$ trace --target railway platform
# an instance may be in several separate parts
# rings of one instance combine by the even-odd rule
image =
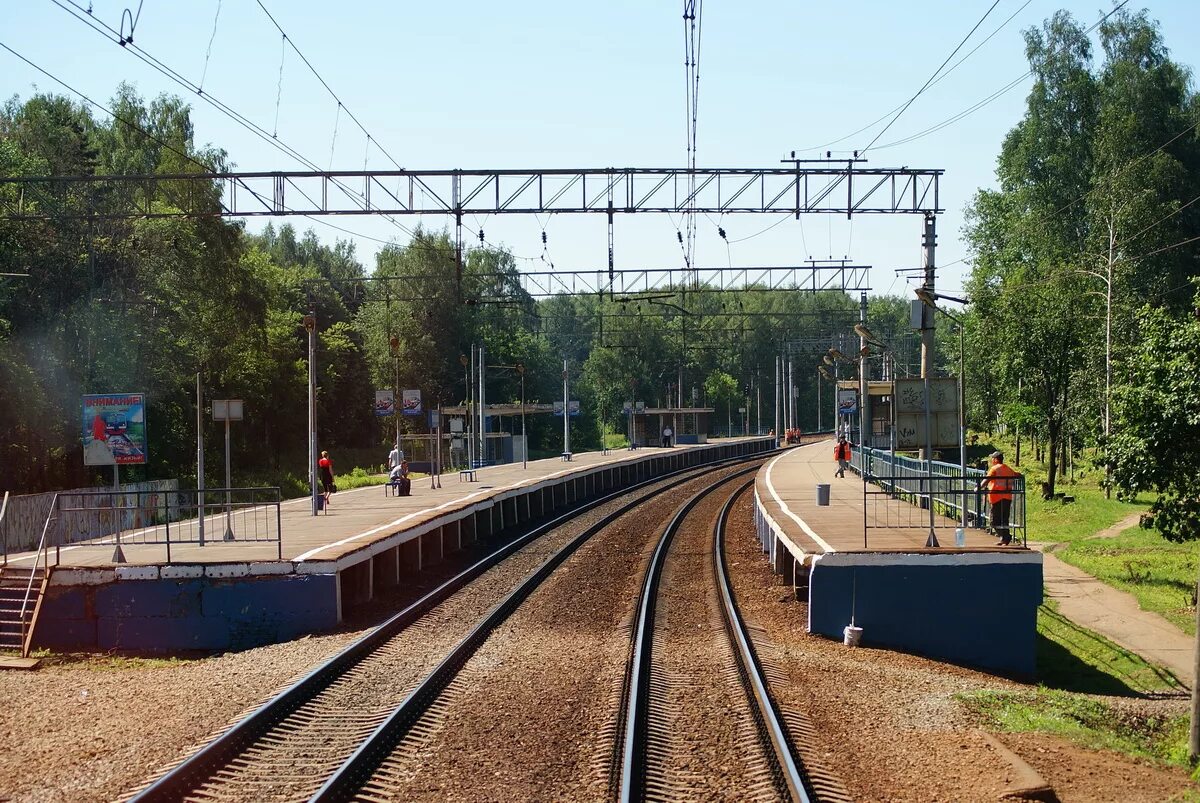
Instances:
[[[477,469],[474,482],[459,482],[453,474],[442,475],[441,488],[430,488],[430,480],[414,480],[411,497],[389,496],[381,485],[335,493],[328,510],[313,517],[309,498],[290,500],[279,506],[279,543],[211,542],[174,546],[168,563],[162,545],[128,543],[122,546],[126,563],[114,563],[111,538],[105,545],[78,544],[63,548],[52,570],[34,633],[34,646],[58,649],[122,649],[152,651],[241,649],[336,627],[347,609],[372,600],[377,593],[397,586],[450,553],[512,525],[542,518],[587,499],[680,469],[773,449],[772,438],[752,437],[717,440],[706,444],[574,454],[569,464],[555,458]],[[9,556],[10,565],[32,565],[33,553]],[[220,533],[218,514],[210,529]]]
[[[800,599],[808,601],[808,630],[842,640],[848,626],[858,627],[861,644],[893,648],[1016,676],[1032,676],[1036,666],[1036,615],[1042,600],[1042,554],[1019,546],[998,546],[995,538],[979,527],[965,527],[962,546],[955,546],[955,522],[935,515],[934,525],[941,547],[926,547],[930,531],[927,508],[914,513],[914,503],[865,492],[863,477],[849,471],[844,478],[833,477],[832,440],[791,448],[767,462],[757,474],[755,488],[756,532],[775,572],[788,578]],[[818,504],[818,484],[828,484],[828,504]]]

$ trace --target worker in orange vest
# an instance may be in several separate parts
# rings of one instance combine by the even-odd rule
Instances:
[[[1014,483],[1013,478],[1022,476],[1004,463],[1004,455],[997,450],[990,455],[990,465],[986,476],[978,483],[978,490],[982,491],[986,487],[988,494],[988,501],[991,506],[991,524],[996,535],[1000,538],[998,545],[1009,545],[1011,541],[1009,525]]]
[[[844,436],[839,436],[834,452],[834,458],[838,463],[838,468],[834,476],[844,478],[846,469],[851,458],[851,448]]]

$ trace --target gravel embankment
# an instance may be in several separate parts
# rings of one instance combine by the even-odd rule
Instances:
[[[404,798],[422,800],[602,800],[608,788],[609,754],[596,746],[607,743],[629,641],[628,617],[650,546],[646,533],[659,529],[688,491],[651,503],[581,549],[475,656],[455,689],[444,717],[421,746],[421,767],[402,790]],[[108,656],[64,657],[34,672],[0,672],[0,691],[7,703],[0,712],[0,799],[39,801],[103,801],[128,792],[356,637],[362,631],[348,630],[232,654],[172,662],[131,661]],[[775,692],[790,711],[806,718],[820,736],[819,752],[858,801],[995,801],[1011,780],[1008,766],[988,747],[953,696],[964,690],[1026,688],[1017,682],[896,652],[846,646],[804,633],[805,607],[771,574],[753,536],[748,500],[742,501],[726,548],[744,616],[769,640]],[[1184,771],[1107,752],[1084,750],[1056,737],[1034,734],[999,734],[1002,741],[1044,775],[1063,801],[1157,801],[1197,792]],[[473,601],[455,603],[478,613],[489,597],[525,571],[512,562],[508,579],[494,577]],[[1150,700],[1121,703],[1142,713],[1184,711],[1186,700]],[[427,574],[419,585],[427,588],[437,577]]]

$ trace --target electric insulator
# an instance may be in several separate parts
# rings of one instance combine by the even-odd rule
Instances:
[[[719,227],[718,230],[719,235],[722,239],[726,239],[726,231],[721,227]]]

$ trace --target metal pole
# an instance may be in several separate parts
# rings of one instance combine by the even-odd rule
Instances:
[[[773,422],[777,446],[778,440],[782,433],[780,425],[780,418],[779,411],[781,398],[780,389],[780,356],[776,354],[775,363],[775,399],[773,413]]]
[[[471,351],[469,373],[467,384],[467,413],[465,417],[465,436],[468,446],[468,468],[475,469],[475,435],[476,423],[473,404],[476,357],[476,346],[472,342]]]
[[[922,244],[924,248],[924,278],[922,289],[930,298],[934,298],[935,274],[936,218],[932,213],[926,213],[924,220],[924,228]],[[923,380],[929,376],[932,368],[934,341],[933,311],[922,302],[921,313],[921,337],[920,375]],[[931,455],[923,448],[919,456],[923,460],[931,460]],[[928,401],[928,386],[926,386],[926,396]]]
[[[569,399],[568,365],[566,357],[563,358],[563,370],[562,374],[563,382],[563,439],[564,437],[563,455],[564,459],[569,461],[571,457],[569,437],[569,420],[570,418]]]
[[[787,362],[787,383],[788,393],[786,419],[786,426],[789,431],[795,427],[795,392],[794,369],[793,361],[789,358]]]
[[[866,338],[860,335],[860,341],[859,348],[860,352],[859,363],[860,390],[859,407],[859,440],[860,448],[869,446],[871,422],[869,415],[869,366],[864,353],[866,349]],[[860,324],[865,327],[867,311],[867,296],[865,291],[860,294]]]
[[[522,429],[523,447],[522,451],[523,457],[523,469],[527,469],[528,445],[528,439],[526,427],[525,391],[524,373],[522,369],[520,378],[521,384],[521,413]]]
[[[966,473],[965,440],[966,436],[965,419],[965,378],[964,374],[965,358],[965,327],[962,321],[959,321],[960,345],[959,376],[959,412],[960,448],[960,469],[963,492],[961,515],[961,521],[964,531],[967,526],[967,501],[968,497]]]
[[[486,372],[487,361],[484,355],[484,344],[480,343],[479,348],[479,466],[487,462],[487,397]]]
[[[229,412],[229,403],[227,400],[226,405],[225,430],[225,467],[226,509],[225,513],[226,525],[223,541],[233,541],[234,537],[231,524],[231,507],[232,503],[231,488],[231,426]]]
[[[316,319],[315,308],[310,311],[309,320],[305,322],[308,330],[308,366],[309,370],[308,383],[308,416],[309,438],[309,474],[311,493],[311,503],[312,515],[316,516],[318,512],[318,495],[317,456],[316,407],[315,397],[316,389]]]
[[[204,503],[204,445],[203,436],[204,418],[202,372],[197,372],[196,377],[197,434],[197,505],[199,546],[205,546]]]
[[[933,311],[922,303],[921,312],[921,376],[924,381],[924,407],[926,435],[925,447],[921,456],[926,462],[926,470],[928,487],[929,531],[926,547],[939,547],[934,527],[935,519],[933,499],[932,440],[932,429],[930,405],[931,398],[930,377],[932,366],[934,342]],[[924,278],[923,289],[934,298],[935,279],[936,217],[933,213],[926,213],[924,221],[923,245],[924,249]]]
[[[820,368],[818,368],[816,374],[817,396],[817,430],[819,433],[822,429],[823,418],[822,417],[823,410],[821,377]]]

